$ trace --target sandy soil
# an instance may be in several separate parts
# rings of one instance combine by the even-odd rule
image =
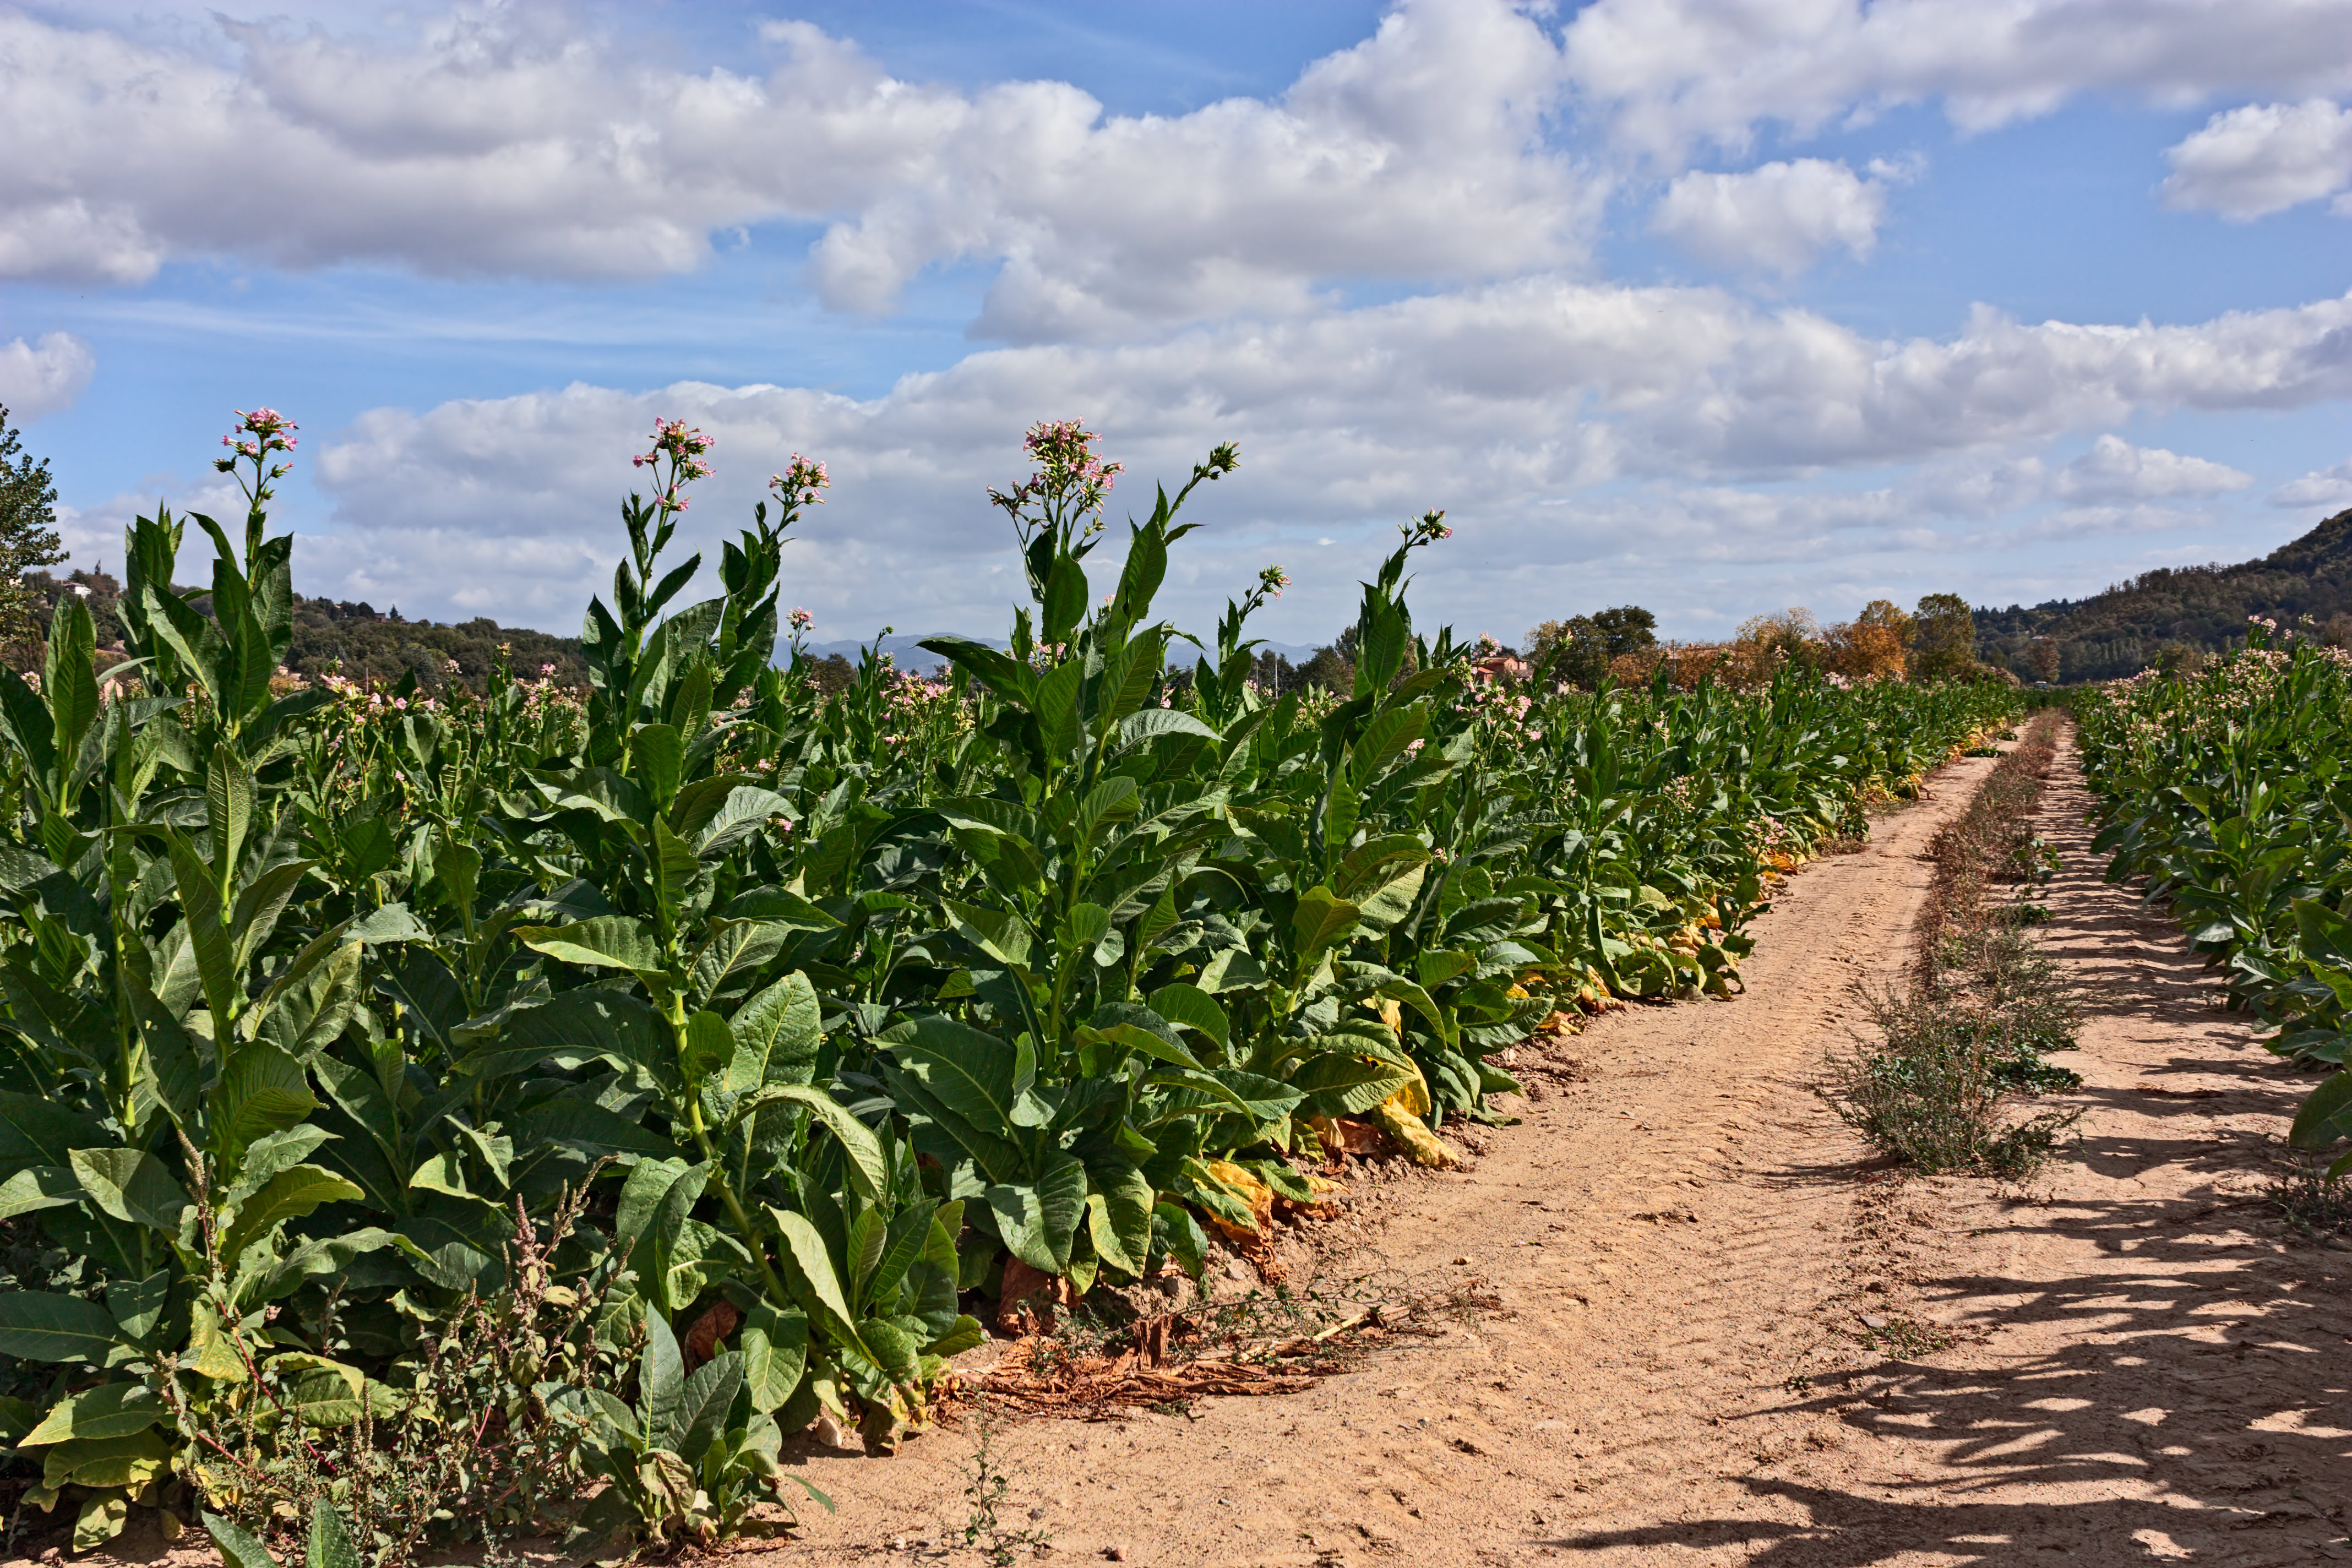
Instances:
[[[1825,1564],[2343,1561],[2352,1481],[2352,1254],[2289,1237],[2259,1194],[2303,1081],[2263,1053],[2167,924],[2101,880],[2069,752],[2050,791],[2042,827],[2064,853],[2049,941],[2094,997],[2079,1055],[2082,1144],[2024,1192],[1971,1179],[1910,1178],[1880,1164],[1809,1092],[1823,1051],[1859,1025],[1858,984],[1895,975],[1930,873],[1923,848],[1991,763],[1964,761],[1938,774],[1931,799],[1884,821],[1868,848],[1808,868],[1764,917],[1742,998],[1614,1015],[1564,1045],[1520,1125],[1490,1133],[1474,1170],[1365,1187],[1358,1267],[1454,1277],[1500,1304],[1296,1395],[1199,1401],[1190,1415],[1000,1425],[994,1439],[1010,1524],[1053,1532],[1054,1558],[1162,1564],[1516,1564],[1574,1553],[1600,1563]],[[841,1504],[767,1561],[791,1565],[975,1558],[961,1549],[970,1428],[925,1435],[887,1462],[814,1451],[802,1470]]]

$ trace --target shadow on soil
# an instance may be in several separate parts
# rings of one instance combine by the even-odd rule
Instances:
[[[2193,1560],[2256,1564],[2352,1560],[2352,1249],[2281,1237],[2276,1215],[2246,1192],[2248,1172],[2274,1172],[2272,1133],[2223,1122],[2258,1116],[2282,1126],[2314,1080],[2248,1043],[2242,1022],[2220,1009],[2218,983],[2171,921],[2105,880],[2078,817],[2056,831],[2065,868],[2037,898],[2059,914],[2047,947],[2083,982],[2086,1026],[2106,1019],[2132,1035],[2159,1024],[2180,1047],[2131,1083],[2082,1089],[2062,1101],[2086,1106],[2086,1132],[2069,1157],[2116,1184],[2166,1165],[2200,1177],[2178,1197],[2016,1204],[2038,1229],[2117,1262],[2055,1283],[1955,1271],[1921,1279],[1927,1294],[1948,1301],[2008,1300],[2003,1326],[2055,1325],[2063,1350],[1988,1372],[1897,1363],[1817,1378],[1788,1406],[1842,1426],[1844,1444],[1936,1443],[1945,1469],[1937,1480],[1845,1489],[1759,1472],[1746,1480],[1755,1496],[1801,1507],[1807,1524],[1725,1517],[1558,1538],[1553,1548],[1747,1545],[1753,1563],[1779,1568],[1859,1568],[1911,1552],[1964,1563]],[[1796,1183],[1853,1181],[1850,1166],[1787,1173]],[[2049,1488],[2048,1501],[2015,1502],[2020,1487]]]

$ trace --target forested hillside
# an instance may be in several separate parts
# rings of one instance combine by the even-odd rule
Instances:
[[[503,645],[517,672],[534,678],[548,672],[564,686],[584,684],[587,677],[579,639],[500,625],[485,617],[455,624],[404,619],[395,606],[380,612],[369,604],[295,595],[289,669],[314,679],[333,672],[356,680],[394,681],[413,669],[425,689],[436,689],[453,677],[478,688]],[[75,572],[60,579],[44,572],[26,573],[24,584],[35,594],[34,617],[45,635],[58,601],[66,594],[80,597],[89,608],[100,649],[120,646],[123,635],[116,609],[121,583],[102,570]],[[193,602],[209,615],[209,595],[198,595]]]
[[[2036,606],[1975,610],[1979,658],[2032,680],[2043,673],[2032,658],[2036,641],[2049,638],[2059,649],[2058,679],[2073,681],[2122,678],[2158,661],[2169,649],[2218,651],[2242,641],[2249,616],[2260,615],[2287,625],[2308,616],[2325,638],[2341,644],[2352,641],[2352,510],[2330,518],[2305,535],[2256,562],[2154,570],[2082,601],[2051,601]]]

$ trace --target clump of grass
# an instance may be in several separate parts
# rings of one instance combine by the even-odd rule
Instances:
[[[1954,1342],[1953,1337],[1944,1331],[1900,1318],[1890,1318],[1866,1329],[1863,1342],[1885,1355],[1905,1360],[1915,1360],[1949,1348]]]
[[[2343,1176],[2331,1178],[2327,1173],[2331,1162],[2326,1156],[2297,1153],[2289,1153],[2282,1162],[2283,1175],[2266,1185],[2262,1194],[2284,1218],[2289,1229],[2316,1239],[2352,1238],[2352,1180]]]
[[[2055,752],[2058,715],[2043,714],[2031,725],[2021,744],[1993,770],[1962,815],[1938,833],[1930,848],[1938,870],[1918,935],[1918,961],[1909,987],[1869,999],[1877,1039],[1832,1055],[1821,1093],[1841,1117],[1883,1151],[1927,1173],[1971,1172],[2018,1179],[2030,1175],[2053,1153],[2082,1112],[2044,1110],[2017,1121],[2009,1109],[2017,1099],[2079,1088],[2080,1076],[2046,1059],[2050,1053],[2074,1048],[2078,1004],[2059,966],[2042,951],[2027,928],[2049,921],[2047,907],[1999,895],[2002,884],[2044,885],[2058,869],[2054,849],[2031,827]]]
[[[2043,1112],[2017,1122],[2003,1116],[2003,1102],[2021,1088],[2032,1064],[2047,1067],[2001,1020],[1954,1005],[1949,997],[1916,992],[1872,998],[1873,1015],[1882,1042],[1832,1055],[1823,1096],[1842,1118],[1881,1150],[1927,1173],[1977,1172],[2015,1178],[2029,1174],[2048,1158],[2081,1112]]]

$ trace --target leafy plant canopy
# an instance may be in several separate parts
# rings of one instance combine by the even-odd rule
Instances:
[[[267,523],[293,426],[261,409],[242,417],[229,465],[250,498],[242,529],[161,510],[129,529],[119,613],[128,661],[97,680],[88,607],[61,599],[37,677],[0,673],[0,1205],[19,1288],[0,1297],[0,1412],[36,1510],[72,1509],[79,1545],[108,1539],[135,1505],[265,1535],[320,1517],[334,1555],[394,1561],[432,1531],[562,1523],[590,1538],[707,1541],[748,1529],[792,1477],[780,1445],[822,1415],[884,1453],[930,1419],[950,1357],[982,1339],[981,1302],[1040,1277],[1069,1294],[1202,1264],[1210,1230],[1255,1232],[1267,1194],[1311,1201],[1302,1163],[1365,1124],[1437,1161],[1446,1118],[1494,1119],[1502,1051],[1580,999],[1728,994],[1769,878],[1917,776],[2015,702],[1990,685],[1831,684],[1790,670],[1759,691],[1489,687],[1449,629],[1418,629],[1406,605],[1410,562],[1449,532],[1436,512],[1414,522],[1362,588],[1349,687],[1269,697],[1253,686],[1248,617],[1285,579],[1271,570],[1186,657],[1154,605],[1195,493],[1238,466],[1223,446],[1128,525],[1117,570],[1096,564],[1117,470],[1075,423],[1031,431],[1032,477],[1003,494],[1030,589],[1006,650],[938,638],[948,677],[916,680],[876,657],[827,696],[778,610],[788,531],[827,486],[822,466],[797,460],[717,561],[717,596],[685,602],[705,563],[668,550],[709,443],[670,423],[639,460],[654,482],[622,506],[627,553],[583,626],[583,690],[494,668],[480,692],[290,679],[290,539]],[[381,1502],[369,1457],[422,1430],[447,1493]],[[215,551],[202,594],[171,586],[191,522]]]

